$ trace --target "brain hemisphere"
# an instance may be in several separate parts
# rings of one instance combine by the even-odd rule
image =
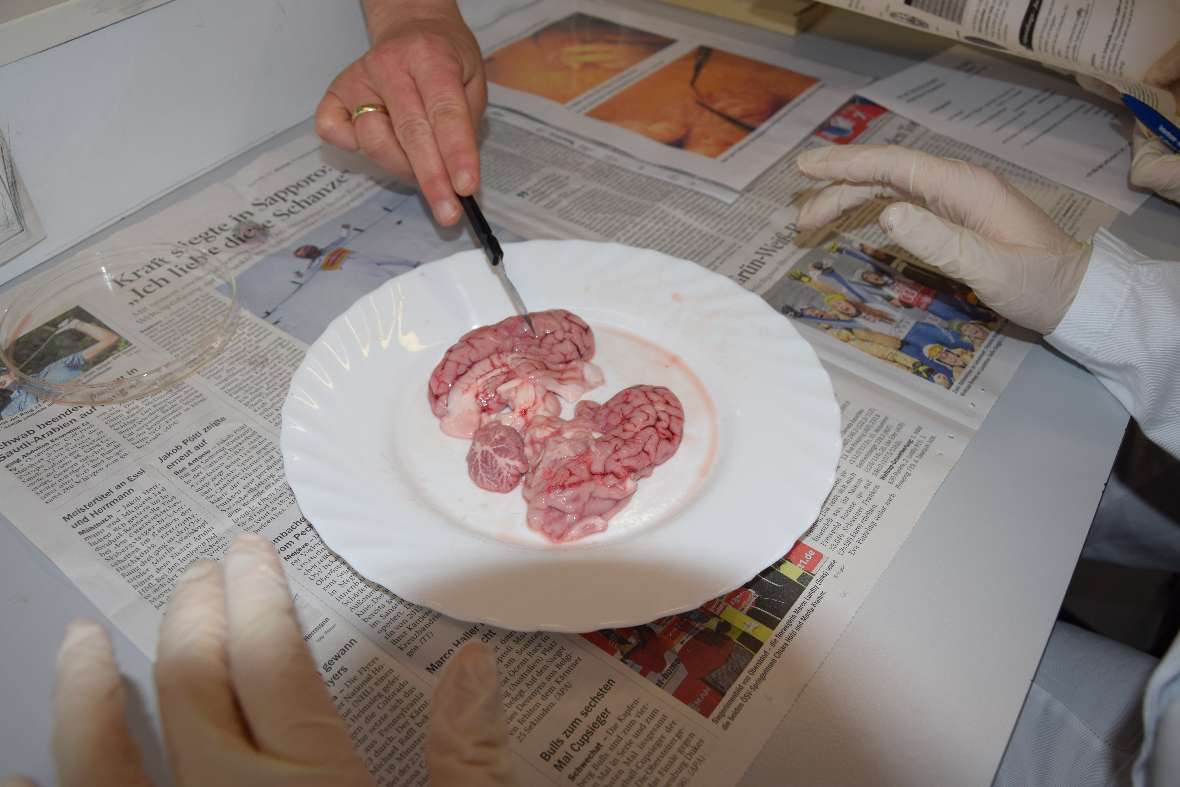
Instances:
[[[587,390],[603,382],[601,373],[590,361],[595,352],[594,338],[590,328],[579,318],[563,309],[531,314],[538,335],[531,335],[522,317],[515,317],[469,332],[447,351],[431,375],[428,386],[428,397],[433,413],[441,419],[443,431],[454,436],[469,437],[483,424],[500,416],[522,429],[534,415],[560,413],[559,397],[574,402]]]
[[[595,471],[621,475],[628,472],[637,479],[650,475],[654,467],[666,461],[677,451],[683,432],[684,416],[682,405],[674,393],[663,387],[642,385],[624,389],[601,406],[591,402],[579,402],[576,415],[590,418],[594,431],[602,435],[596,442],[596,456],[602,464],[595,467]]]
[[[525,434],[526,455],[530,469],[524,480],[522,492],[528,507],[526,520],[529,527],[555,542],[571,541],[604,530],[610,517],[625,505],[636,489],[636,482],[627,476],[619,477],[594,471],[596,440],[590,418],[575,418],[569,422],[558,418],[537,419]]]
[[[530,469],[525,477],[523,495],[528,505],[527,524],[555,542],[571,541],[605,529],[608,520],[624,506],[637,489],[637,481],[675,454],[683,433],[683,409],[676,395],[664,387],[637,386],[621,391],[604,404],[580,401],[571,422],[555,418],[538,419],[525,434],[525,450]]]

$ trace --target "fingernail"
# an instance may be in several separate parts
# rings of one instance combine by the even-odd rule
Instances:
[[[905,206],[899,203],[888,206],[880,215],[879,220],[879,224],[886,233],[892,234],[902,219],[901,212]]]
[[[102,636],[104,632],[101,626],[91,619],[77,619],[70,622],[67,626],[64,638],[59,648],[59,655],[97,636]]]
[[[225,557],[226,572],[232,574],[244,572],[260,572],[276,578],[285,578],[279,559],[271,543],[266,539],[256,534],[244,534],[236,537]]]
[[[456,683],[467,695],[481,695],[494,690],[498,683],[494,649],[478,643],[470,643],[460,650],[453,665],[456,669]]]
[[[245,560],[251,562],[258,562],[274,552],[269,541],[256,534],[243,534],[235,537],[226,556],[227,563],[235,563],[239,560]]]
[[[266,547],[269,543],[266,539],[257,534],[251,533],[237,535],[234,539],[231,548],[256,549]]]
[[[216,564],[212,561],[206,560],[199,560],[189,565],[178,580],[178,584],[199,580],[207,576],[216,568]]]
[[[455,202],[448,200],[442,200],[434,204],[434,212],[439,221],[443,223],[451,223],[457,218],[459,209]]]
[[[457,174],[455,181],[455,187],[457,191],[463,194],[469,194],[474,191],[476,184],[476,178],[470,171],[464,170]]]
[[[812,228],[811,223],[811,202],[809,201],[803,205],[795,222],[797,227],[801,230],[808,230]]]
[[[823,152],[822,149],[812,149],[804,152],[798,155],[795,161],[796,166],[803,174],[808,175],[808,168],[814,164]]]

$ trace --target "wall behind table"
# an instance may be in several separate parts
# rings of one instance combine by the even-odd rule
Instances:
[[[175,0],[160,7],[52,49],[0,67],[0,121],[46,231],[46,239],[0,269],[0,284],[15,277],[208,169],[311,115],[330,79],[368,47],[359,0]]]

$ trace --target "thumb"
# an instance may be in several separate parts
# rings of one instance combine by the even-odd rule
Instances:
[[[1180,202],[1180,154],[1172,154],[1158,138],[1148,138],[1137,125],[1133,138],[1133,156],[1130,179],[1133,185],[1153,191],[1166,198]]]
[[[1089,264],[1090,248],[1074,243],[1075,248],[1063,251],[991,241],[970,230],[950,223],[924,209],[902,203],[890,206],[881,214],[881,224],[891,239],[919,259],[969,286],[989,308],[1017,324],[1044,334],[1052,332],[1061,321],[1077,293]]]
[[[512,771],[506,723],[493,650],[481,644],[470,644],[458,651],[433,694],[430,722],[425,745],[425,755],[433,786],[448,787],[460,785],[478,787],[502,787],[516,783]]]
[[[137,746],[132,738],[125,719],[124,688],[116,666],[109,636],[102,627],[91,621],[82,620],[71,623],[58,653],[54,702],[53,752],[60,786],[79,787],[83,785],[119,785],[127,787],[150,787]]]

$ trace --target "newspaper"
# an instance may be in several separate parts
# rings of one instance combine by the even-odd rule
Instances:
[[[0,132],[0,265],[14,258],[43,239],[45,234],[25,186],[17,170],[13,154],[2,132]]]
[[[225,180],[107,239],[104,248],[170,237],[194,265],[218,255],[237,272],[245,312],[234,340],[210,366],[168,391],[121,405],[98,407],[53,405],[0,392],[0,511],[43,551],[146,653],[153,654],[163,607],[182,569],[196,559],[221,557],[236,532],[258,532],[272,541],[286,566],[309,647],[361,753],[381,784],[425,784],[421,746],[430,692],[451,655],[466,641],[487,641],[497,652],[518,775],[524,783],[728,785],[736,783],[814,674],[959,456],[1028,345],[993,319],[975,334],[963,323],[953,330],[978,344],[944,380],[903,360],[902,341],[919,324],[950,332],[936,281],[890,250],[872,226],[872,205],[801,247],[791,223],[794,196],[802,186],[786,155],[731,204],[599,161],[567,145],[491,116],[484,151],[486,202],[524,220],[496,230],[504,238],[562,234],[619,239],[688,256],[764,294],[776,308],[804,314],[810,302],[854,301],[859,295],[823,291],[870,269],[893,278],[854,318],[824,317],[834,324],[800,322],[830,370],[843,415],[844,452],[833,492],[808,535],[746,584],[694,611],[629,628],[573,636],[515,632],[456,621],[403,601],[360,576],[323,544],[284,481],[278,438],[281,402],[308,341],[348,302],[383,281],[471,242],[459,234],[437,232],[420,200],[357,168],[355,159],[324,149],[310,133],[258,157]],[[79,302],[74,314],[119,337],[96,356],[88,339],[45,352],[45,367],[80,377],[134,368],[154,349],[170,347],[192,327],[178,316],[215,308],[221,296],[193,290],[158,270],[120,309],[107,301]],[[1109,208],[889,114],[863,99],[853,99],[800,146],[887,139],[990,163],[1004,171],[1079,236],[1110,218]],[[965,292],[949,290],[943,306],[980,309]],[[883,336],[895,338],[894,353],[864,347]],[[21,294],[11,287],[0,295],[5,304]]]
[[[476,31],[484,52],[490,104],[545,123],[591,147],[644,165],[648,174],[730,201],[787,148],[793,146],[869,80],[864,76],[628,10],[591,1],[543,0]]]
[[[1087,0],[822,0],[826,4],[881,18],[913,28],[998,51],[1036,60],[1046,65],[1096,77],[1123,93],[1129,93],[1168,115],[1177,113],[1177,97],[1165,90],[1143,83],[1147,70],[1175,44],[1180,24],[1180,7],[1171,0],[1123,0],[1119,2]]]
[[[1149,197],[1149,191],[1132,189],[1127,180],[1132,158],[1131,135],[1133,119],[1077,85],[1050,74],[959,45],[867,87],[863,95],[937,131],[955,137],[1132,214]]]

